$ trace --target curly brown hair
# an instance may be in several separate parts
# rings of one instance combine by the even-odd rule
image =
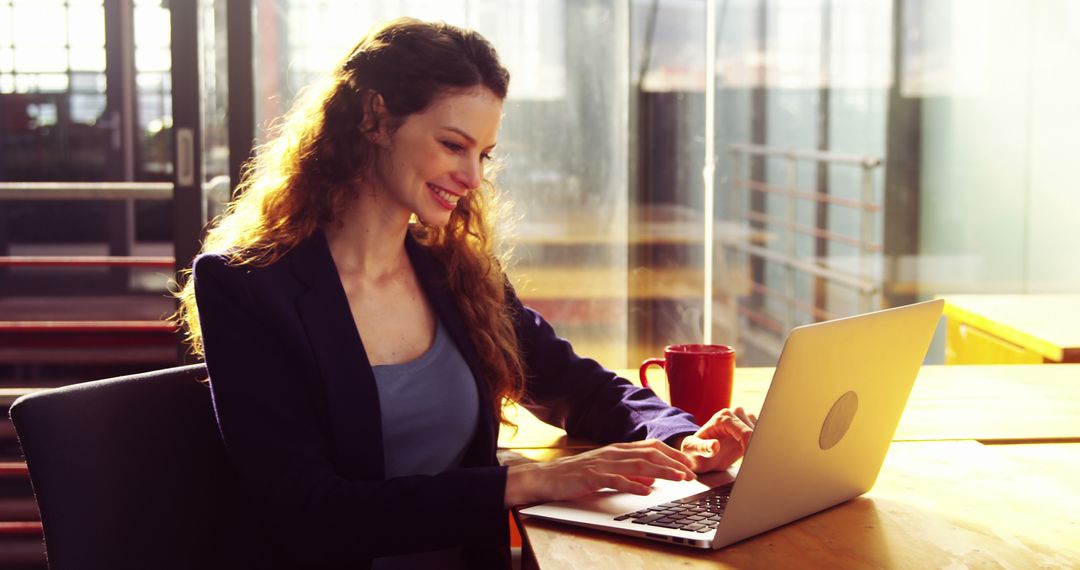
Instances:
[[[362,125],[379,128],[371,119],[371,94],[380,94],[392,123],[399,124],[406,116],[425,110],[439,95],[485,87],[500,99],[506,98],[509,76],[491,44],[476,32],[445,24],[402,18],[384,24],[365,35],[321,83],[306,90],[245,167],[234,198],[223,215],[213,221],[200,250],[224,253],[233,265],[268,266],[324,226],[336,220],[358,192],[358,181],[374,158],[377,147],[357,129]],[[481,361],[482,371],[492,391],[495,416],[502,418],[503,399],[518,399],[523,391],[524,369],[506,297],[506,282],[495,249],[493,222],[500,203],[492,181],[494,167],[487,167],[480,188],[460,200],[444,228],[411,223],[410,232],[446,266],[449,284]],[[179,307],[172,319],[181,327],[193,355],[204,356],[193,282],[188,269],[180,275]]]

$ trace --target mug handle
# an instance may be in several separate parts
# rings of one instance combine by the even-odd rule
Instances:
[[[652,365],[658,366],[665,370],[665,359],[661,358],[649,358],[642,363],[639,369],[639,375],[640,381],[643,387],[651,388],[648,384],[646,372],[647,368]]]

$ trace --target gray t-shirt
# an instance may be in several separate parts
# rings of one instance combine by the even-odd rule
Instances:
[[[438,322],[434,342],[428,350],[415,360],[403,364],[374,366],[373,370],[379,395],[384,452],[385,474],[387,478],[418,474],[431,475],[459,466],[477,427],[479,416],[479,399],[473,375],[442,324]]]
[[[379,396],[384,454],[385,474],[387,478],[411,475],[432,475],[460,466],[479,422],[479,397],[473,375],[440,321],[433,344],[425,353],[413,361],[401,364],[373,366]],[[464,568],[461,548],[375,559],[373,568],[381,570],[396,568]]]

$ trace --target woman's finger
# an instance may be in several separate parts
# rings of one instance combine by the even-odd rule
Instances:
[[[739,442],[744,451],[748,445],[754,429],[745,421],[736,414],[726,419],[722,424],[724,428],[732,438]]]
[[[655,484],[655,478],[648,477],[630,476],[624,476],[630,480],[650,487]]]
[[[597,473],[592,478],[592,490],[595,491],[605,488],[610,488],[619,491],[626,492],[638,495],[646,495],[650,494],[652,490],[651,486],[642,483],[614,473]]]
[[[753,428],[756,422],[756,418],[751,414],[747,413],[742,407],[737,407],[734,411],[736,416],[744,423],[751,428]]]
[[[701,456],[713,456],[719,451],[720,443],[717,439],[706,439],[695,436],[687,436],[683,442],[683,449]]]
[[[676,481],[688,480],[694,477],[693,473],[688,473],[683,469],[655,464],[645,459],[637,458],[626,458],[628,459],[604,460],[596,463],[597,468],[603,472],[619,474],[623,476],[634,475],[632,476],[659,478]]]
[[[730,445],[721,448],[721,450],[713,459],[713,463],[714,469],[725,469],[729,467],[737,461],[743,455],[744,451],[739,445]]]
[[[693,476],[692,466],[666,453],[662,450],[654,447],[632,450],[631,452],[642,458],[657,464],[674,468]],[[679,451],[678,456],[689,461],[685,453]],[[665,444],[664,446],[672,449]]]
[[[714,439],[722,442],[730,440],[744,451],[754,430],[739,415],[736,410],[724,409],[717,413],[707,427],[699,431],[697,437],[704,440]]]
[[[717,440],[730,437],[729,430],[724,425],[728,420],[726,416],[719,413],[715,417],[709,421],[704,427],[694,434],[698,439],[705,440]]]
[[[620,452],[648,453],[650,458],[654,458],[653,462],[669,465],[685,470],[688,474],[692,474],[693,462],[682,452],[664,443],[659,439],[645,439],[638,442],[632,442],[628,444],[617,444],[606,447],[611,450],[606,457],[620,457]]]
[[[660,440],[654,439],[650,439],[637,442],[631,447],[639,449],[643,448],[655,450],[683,465],[687,467],[688,469],[692,467],[692,461],[683,453]]]
[[[756,423],[757,419],[756,415],[745,411],[743,407],[737,407],[733,408],[725,408],[720,410],[699,430],[699,434],[708,430],[714,429],[732,418],[736,418],[741,421],[752,429]]]

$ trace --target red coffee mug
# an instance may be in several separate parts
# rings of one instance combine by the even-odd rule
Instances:
[[[707,421],[720,409],[730,407],[735,363],[735,348],[724,345],[682,344],[667,346],[664,350],[664,358],[649,358],[642,363],[639,370],[641,385],[648,387],[646,371],[651,364],[664,368],[667,377],[671,405],[691,413],[699,425]]]

